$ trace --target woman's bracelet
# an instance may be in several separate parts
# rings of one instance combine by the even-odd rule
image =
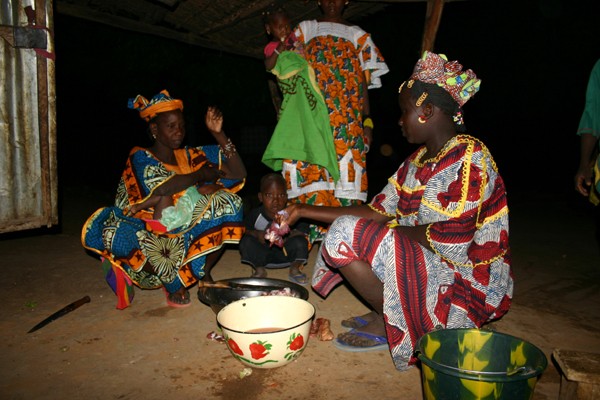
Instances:
[[[237,151],[237,150],[235,146],[232,142],[230,138],[227,138],[227,143],[223,146],[219,145],[219,147],[223,154],[227,159],[231,158]]]

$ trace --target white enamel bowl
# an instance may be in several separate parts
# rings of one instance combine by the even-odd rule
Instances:
[[[234,357],[247,366],[255,368],[273,368],[285,365],[299,357],[306,347],[309,337],[310,327],[315,314],[315,307],[306,300],[300,298],[284,296],[259,296],[236,301],[229,304],[219,311],[217,315],[217,322],[225,338],[228,349]]]

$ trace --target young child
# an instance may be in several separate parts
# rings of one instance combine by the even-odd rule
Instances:
[[[277,62],[279,54],[284,51],[294,51],[301,54],[301,49],[291,28],[290,20],[285,10],[281,7],[274,7],[263,14],[265,30],[271,41],[264,47],[265,63],[266,68],[269,72],[274,68]]]
[[[291,163],[302,162],[324,168],[336,183],[340,175],[333,139],[333,133],[325,100],[315,80],[315,73],[304,57],[302,46],[291,29],[290,20],[283,8],[276,6],[265,14],[265,29],[271,40],[264,49],[266,69],[276,76],[283,98],[276,127],[262,158],[262,162],[275,171],[282,170],[284,162]],[[295,191],[296,181],[287,183],[287,190]]]
[[[287,206],[287,200],[286,183],[283,177],[277,173],[270,173],[262,177],[260,184],[260,190],[258,198],[262,204],[248,213],[244,218],[246,230],[239,244],[242,262],[251,265],[254,270],[252,276],[262,278],[267,276],[266,268],[281,268],[289,266],[289,279],[294,282],[303,285],[307,284],[307,276],[301,271],[307,260],[309,251],[308,242],[306,235],[310,229],[307,223],[298,223],[290,227],[290,233],[284,237],[282,247],[271,243],[265,238],[265,234],[276,218],[277,214]]]

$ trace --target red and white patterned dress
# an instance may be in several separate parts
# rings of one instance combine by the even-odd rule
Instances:
[[[512,298],[513,286],[508,238],[508,208],[504,184],[491,155],[483,143],[468,135],[458,135],[449,141],[435,159],[421,160],[426,151],[423,146],[410,156],[389,180],[385,188],[372,199],[370,206],[373,210],[393,218],[390,223],[382,225],[366,219],[349,216],[339,218],[331,225],[323,246],[323,255],[326,262],[335,268],[342,267],[357,259],[368,262],[377,276],[384,284],[384,310],[387,335],[391,353],[397,369],[404,370],[414,363],[413,352],[417,341],[421,336],[437,327],[452,328],[479,327],[487,321],[501,316],[507,312]],[[397,225],[404,226],[428,225],[427,235],[432,251],[398,233],[393,227]],[[326,295],[341,278],[329,270],[314,287],[321,295]]]

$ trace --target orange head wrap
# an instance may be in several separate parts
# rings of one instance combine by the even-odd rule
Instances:
[[[175,99],[170,96],[167,90],[163,90],[149,101],[144,97],[140,95],[137,96],[133,99],[129,99],[128,108],[138,110],[141,118],[148,122],[161,113],[179,109],[179,110],[183,110],[183,104],[181,100]]]

